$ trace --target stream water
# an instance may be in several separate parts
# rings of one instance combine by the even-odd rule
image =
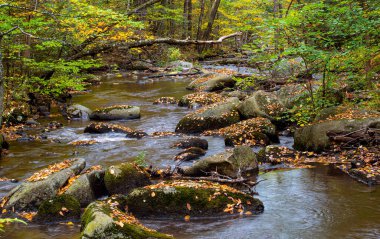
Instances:
[[[233,238],[237,239],[256,238],[380,238],[380,190],[376,187],[368,187],[357,182],[329,166],[317,165],[315,168],[274,171],[260,175],[258,179],[266,179],[255,188],[265,206],[264,213],[256,216],[232,218],[193,219],[189,222],[166,220],[142,220],[143,223],[162,232],[173,234],[177,238]],[[98,135],[83,134],[83,130],[89,121],[63,121],[64,128],[47,133],[49,142],[36,142],[24,143],[12,142],[10,154],[0,161],[0,177],[24,179],[45,166],[75,156],[85,158],[88,166],[99,164],[106,166],[122,162],[133,161],[140,152],[145,152],[147,162],[162,167],[175,164],[171,158],[181,150],[169,147],[175,142],[179,140],[180,136],[173,136],[156,138],[148,137],[141,139],[128,139],[122,134],[115,133]],[[190,110],[172,105],[152,105],[153,101],[162,96],[172,96],[178,98],[188,93],[185,88],[189,81],[184,79],[152,81],[127,76],[118,78],[109,78],[100,85],[92,87],[89,94],[77,96],[72,100],[93,109],[114,104],[127,104],[141,106],[141,119],[117,122],[132,128],[140,129],[150,133],[158,131],[174,131],[176,124]],[[43,224],[13,225],[6,228],[6,232],[0,234],[0,238],[78,238],[80,229],[77,222],[75,226],[60,224]],[[218,137],[206,137],[209,142],[209,149],[206,156],[225,151],[224,140]],[[101,143],[86,147],[75,147],[68,144],[72,141],[94,139]],[[16,183],[0,182],[0,196],[4,196]],[[291,138],[281,138],[281,144],[291,146],[292,142]]]

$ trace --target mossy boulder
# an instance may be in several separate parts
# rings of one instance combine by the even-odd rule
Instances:
[[[332,120],[314,124],[303,127],[296,130],[294,136],[294,148],[298,150],[307,150],[314,151],[318,152],[329,148],[332,144],[327,134],[328,132],[337,131],[347,131],[351,132],[368,127],[370,124],[374,125],[378,122],[380,122],[380,116],[375,118],[351,119]]]
[[[190,138],[186,138],[174,144],[174,147],[176,147],[180,148],[185,149],[193,147],[197,147],[206,150],[208,149],[208,141],[205,139],[204,139],[197,137],[188,137]]]
[[[280,121],[282,116],[286,111],[285,107],[279,100],[275,94],[271,92],[267,92],[260,90],[255,92],[238,106],[238,110],[242,117],[246,119],[258,117],[262,117],[270,119],[272,121]]]
[[[234,80],[232,75],[216,74],[212,75],[207,75],[193,81],[186,87],[186,89],[198,91],[204,91],[209,92],[222,90],[226,88],[232,88],[236,85],[236,80]]]
[[[80,119],[85,120],[89,119],[90,114],[91,116],[92,110],[82,105],[78,104],[73,104],[67,108],[67,116],[71,119]]]
[[[206,130],[210,130],[217,129],[239,122],[240,118],[239,114],[237,110],[237,105],[241,102],[236,98],[230,98],[225,101],[207,106],[187,115],[183,118],[179,122],[176,127],[176,132],[183,133],[200,133]]]
[[[168,181],[138,189],[133,190],[126,198],[128,208],[134,215],[146,217],[161,217],[184,218],[186,215],[199,217],[206,216],[211,216],[215,217],[237,213],[261,213],[264,207],[261,201],[249,195],[228,186],[210,182],[200,181],[187,181],[180,180],[176,181]]]
[[[98,134],[114,132],[115,133],[123,133],[127,135],[127,137],[134,138],[141,138],[147,135],[148,134],[144,132],[139,130],[134,130],[128,127],[122,125],[116,124],[105,123],[101,122],[102,123],[92,123],[89,125],[84,129],[84,133]]]
[[[173,238],[172,236],[160,233],[154,230],[147,228],[140,223],[137,219],[121,210],[119,204],[110,200],[106,201],[98,201],[94,202],[87,207],[81,219],[81,239],[120,239],[124,238],[133,239],[161,239]]]
[[[140,118],[140,108],[136,106],[124,105],[115,105],[117,106],[112,106],[103,108],[93,111],[90,115],[90,119],[95,120],[118,120],[135,119]]]
[[[198,108],[207,105],[213,104],[224,101],[227,97],[222,96],[219,94],[211,92],[197,92],[195,93],[189,94],[184,96],[179,100],[178,105],[178,106],[192,108]]]
[[[55,221],[66,220],[76,218],[80,218],[81,210],[81,206],[77,199],[70,195],[60,195],[51,199],[44,201],[39,207],[36,219],[46,221]]]
[[[115,194],[127,194],[135,188],[145,186],[151,184],[150,180],[148,175],[144,172],[137,166],[133,164],[129,163],[123,163],[118,165],[110,166],[106,171],[104,179],[107,191],[112,195]]]
[[[187,176],[203,176],[210,172],[214,172],[231,177],[237,177],[241,174],[246,174],[258,171],[258,163],[256,155],[250,147],[246,146],[236,146],[233,150],[229,150],[225,152],[208,157],[202,159],[197,161],[191,166],[183,168],[183,174]]]
[[[105,170],[99,168],[94,170],[90,169],[78,176],[74,180],[67,188],[64,192],[64,195],[70,195],[77,199],[82,207],[86,206],[98,198],[107,194],[107,192],[104,181]]]
[[[17,211],[26,210],[36,210],[40,206],[42,202],[53,198],[57,195],[59,191],[67,182],[70,178],[80,173],[85,167],[85,159],[74,159],[72,160],[67,160],[61,163],[52,165],[34,174],[24,182],[9,192],[3,199],[5,201],[4,208],[8,210],[13,209]]]

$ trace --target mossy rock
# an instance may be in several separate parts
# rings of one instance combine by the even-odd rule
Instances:
[[[83,105],[77,104],[73,104],[67,108],[67,112],[66,112],[68,117],[72,119],[81,119],[85,120],[89,119],[89,117],[92,112],[93,111]]]
[[[244,101],[238,106],[238,110],[242,117],[246,119],[258,117],[262,117],[267,118],[274,122],[280,121],[282,116],[286,111],[286,107],[282,104],[274,93],[273,93],[260,90],[253,93],[251,97],[248,98]]]
[[[122,105],[116,105],[118,106],[113,106],[107,107],[93,111],[90,115],[90,119],[95,120],[116,120],[135,119],[140,118],[140,108],[136,106]]]
[[[163,104],[177,104],[178,102],[178,100],[173,97],[161,97],[157,99],[153,102],[154,105]]]
[[[146,217],[164,217],[183,218],[187,215],[199,217],[206,216],[212,216],[216,217],[236,213],[244,213],[248,211],[252,213],[261,213],[264,207],[261,201],[249,195],[225,185],[221,185],[216,183],[201,181],[180,181],[169,181],[133,190],[126,198],[129,212],[130,211],[135,215]],[[241,210],[235,209],[231,211],[240,201],[241,205]]]
[[[134,130],[128,127],[122,125],[116,124],[105,123],[101,122],[102,123],[92,123],[89,125],[84,129],[84,133],[98,134],[114,132],[115,133],[124,133],[128,136],[126,137],[135,138],[141,138],[147,135],[148,134],[144,132],[139,130]]]
[[[118,165],[110,166],[106,171],[104,179],[106,188],[110,195],[117,194],[127,194],[135,188],[145,186],[151,184],[150,180],[148,175],[140,170],[136,165],[129,163],[123,163]]]
[[[81,208],[80,204],[76,198],[70,195],[60,195],[48,200],[44,201],[40,206],[37,214],[36,219],[40,220],[49,221],[54,221],[65,220],[75,218],[79,218],[81,213]]]
[[[172,236],[160,233],[154,230],[145,227],[134,217],[123,212],[118,206],[117,202],[96,201],[89,205],[82,216],[81,221],[81,238],[84,239],[145,239],[162,239],[173,238]]]
[[[210,130],[217,129],[239,122],[240,118],[239,114],[237,110],[237,105],[241,102],[236,98],[230,98],[223,102],[218,103],[207,106],[194,112],[187,115],[183,118],[179,122],[176,127],[176,132],[183,133],[200,133],[206,130]]]
[[[283,86],[277,91],[275,93],[280,102],[287,108],[290,109],[294,106],[302,99],[306,97],[309,93],[305,87],[301,84],[288,84],[290,85],[285,85]],[[318,86],[314,85],[313,87],[315,91],[316,90],[318,89]]]
[[[351,132],[362,129],[367,127],[371,124],[376,124],[374,123],[380,122],[380,118],[366,118],[362,119],[347,119],[335,120],[327,121],[310,125],[300,128],[295,131],[294,138],[294,148],[298,150],[302,150],[304,151],[309,150],[318,152],[330,148],[332,144],[327,134],[328,132],[333,131],[347,131]]]
[[[195,162],[192,166],[184,168],[183,171],[184,175],[189,176],[203,176],[210,172],[216,171],[221,174],[232,177],[237,177],[240,173],[243,174],[250,173],[258,171],[258,164],[257,160],[256,155],[250,147],[246,146],[237,146],[232,150],[204,158]]]
[[[224,100],[228,98],[220,95],[220,94],[209,92],[198,92],[190,94],[184,96],[179,100],[178,105],[178,106],[192,108],[202,107],[203,106],[213,104],[224,101]]]
[[[189,90],[202,91],[210,92],[222,90],[225,88],[231,88],[235,86],[236,82],[231,75],[217,74],[210,76],[205,79],[207,80],[203,80],[204,76],[191,82],[191,83],[185,88]]]

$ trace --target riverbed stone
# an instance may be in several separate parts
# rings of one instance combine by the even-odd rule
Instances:
[[[203,107],[203,106],[212,104],[224,101],[224,100],[228,98],[219,94],[211,92],[197,92],[195,93],[189,94],[184,96],[179,100],[178,105],[179,106],[183,107],[194,108],[192,109]]]
[[[45,201],[39,206],[37,214],[35,219],[46,221],[59,221],[71,219],[79,218],[81,213],[81,206],[77,199],[73,196],[69,195],[59,195],[51,199]]]
[[[288,148],[284,146],[276,145],[268,145],[260,150],[257,154],[257,158],[259,162],[264,163],[269,163],[273,165],[279,164],[285,161],[286,161],[285,158],[294,158],[295,156],[295,151],[292,149]],[[287,160],[289,161],[291,161],[292,160]]]
[[[36,173],[31,177],[8,193],[3,199],[5,203],[4,208],[8,210],[13,209],[17,211],[26,210],[36,210],[40,206],[42,202],[50,199],[56,196],[60,189],[65,185],[69,178],[79,174],[85,167],[85,159],[74,159],[65,161],[60,164],[53,165]]]
[[[191,166],[183,168],[183,174],[187,176],[204,176],[208,173],[213,172],[217,172],[220,174],[235,178],[243,174],[248,174],[253,173],[258,171],[258,165],[257,156],[249,146],[238,146],[231,150],[211,156],[207,157],[197,161]]]
[[[249,212],[252,213],[261,213],[264,207],[261,201],[249,195],[228,186],[210,182],[202,181],[191,181],[178,180],[174,181],[168,181],[157,184],[144,187],[133,190],[126,198],[128,210],[137,216],[184,218],[185,215],[198,217],[209,216],[217,217],[223,215],[243,213],[242,214]]]
[[[135,119],[140,118],[140,108],[136,106],[124,105],[114,105],[116,106],[111,106],[103,108],[93,111],[90,115],[90,119],[95,120],[118,120]]]
[[[78,104],[73,104],[67,108],[67,116],[71,119],[77,119],[88,120],[92,112],[92,110],[82,105]]]
[[[351,132],[368,127],[370,125],[377,125],[380,121],[380,117],[373,118],[351,119],[331,120],[318,123],[300,128],[295,131],[294,138],[294,148],[298,150],[307,150],[314,151],[318,152],[331,147],[332,143],[327,135],[328,132],[333,131],[347,131]]]
[[[242,117],[246,119],[257,117],[262,117],[270,119],[272,121],[280,121],[282,116],[286,111],[285,107],[279,100],[275,94],[271,92],[267,92],[260,90],[255,92],[238,106],[238,110]]]
[[[84,129],[84,133],[98,134],[114,132],[112,133],[123,133],[127,135],[127,137],[134,138],[141,138],[147,135],[148,134],[144,132],[139,130],[134,130],[128,127],[122,125],[116,124],[105,123],[101,122],[96,122],[98,123],[92,123],[89,125]]]
[[[232,75],[218,74],[214,74],[212,75],[207,75],[197,79],[191,82],[191,83],[185,88],[189,90],[199,91],[203,91],[210,92],[222,90],[226,88],[231,88],[235,86],[236,82],[236,80],[234,80]]]
[[[200,133],[206,130],[210,130],[217,129],[239,122],[240,118],[239,114],[237,110],[237,105],[241,102],[236,98],[230,98],[225,101],[207,106],[187,115],[183,118],[179,122],[176,127],[176,132],[183,133]]]
[[[81,239],[103,239],[107,238],[114,239],[120,238],[141,239],[160,239],[173,238],[172,236],[160,233],[154,230],[145,227],[134,217],[121,210],[118,202],[113,202],[110,200],[106,201],[98,201],[94,202],[87,207],[81,219]]]
[[[206,151],[201,148],[195,147],[190,147],[181,152],[176,155],[174,159],[177,160],[184,161],[188,161],[197,159],[206,154]]]
[[[181,140],[173,145],[174,147],[183,148],[181,149],[186,149],[192,147],[197,147],[206,150],[208,149],[208,141],[199,137],[188,137],[190,138],[186,138],[182,140]]]
[[[145,186],[151,184],[150,180],[148,175],[144,172],[137,166],[131,163],[123,163],[118,165],[110,166],[106,171],[104,179],[106,188],[110,195],[117,194],[127,194],[135,188]]]
[[[157,99],[153,102],[154,105],[163,104],[177,104],[178,102],[178,100],[173,97],[161,97]]]

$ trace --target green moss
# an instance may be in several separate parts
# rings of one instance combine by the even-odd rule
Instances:
[[[44,220],[48,220],[61,219],[75,217],[79,217],[81,212],[80,209],[80,204],[77,199],[70,195],[63,194],[65,195],[59,195],[52,199],[44,201],[39,207],[37,217]]]

